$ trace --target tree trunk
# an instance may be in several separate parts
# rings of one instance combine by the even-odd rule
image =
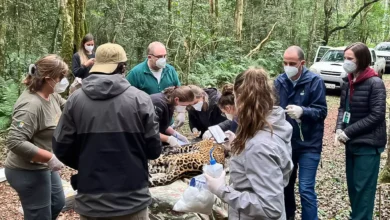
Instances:
[[[50,51],[51,51],[52,54],[55,54],[57,49],[57,42],[58,34],[60,26],[61,20],[61,5],[60,1],[58,1],[59,5],[58,3],[58,17],[56,23],[55,29],[53,33],[53,39]]]
[[[5,51],[6,41],[7,25],[6,26],[7,19],[7,15],[6,17],[7,11],[7,0],[0,0],[1,17],[0,18],[2,22],[0,24],[0,77],[4,77],[5,73],[5,56],[6,52]]]
[[[75,0],[61,0],[61,5],[62,17],[61,15],[63,25],[62,30],[62,36],[61,51],[61,55],[65,62],[69,65],[71,65],[72,55],[73,57],[74,38],[75,34],[74,27],[74,12]]]
[[[308,40],[307,53],[306,62],[311,62],[312,57],[311,56],[313,48],[313,42],[316,35],[316,27],[318,3],[318,1],[312,1],[314,5],[314,9],[312,14],[310,31],[309,35],[310,35]]]
[[[78,45],[79,45],[83,38],[86,34],[85,26],[84,24],[85,20],[86,4],[85,0],[73,0],[74,2],[74,44],[76,49]],[[71,0],[67,0],[69,1]]]
[[[235,31],[236,39],[240,44],[242,40],[242,30],[243,20],[243,16],[244,0],[236,0],[235,17]]]

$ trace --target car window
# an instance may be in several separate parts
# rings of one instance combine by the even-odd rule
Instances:
[[[390,43],[382,43],[384,44],[380,44],[375,48],[379,51],[390,51]]]
[[[376,54],[374,50],[371,50],[372,61],[375,62],[376,62]]]
[[[342,50],[328,50],[322,58],[321,61],[324,62],[344,62],[344,51]]]

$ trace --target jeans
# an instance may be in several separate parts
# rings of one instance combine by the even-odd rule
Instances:
[[[24,214],[24,220],[54,220],[57,218],[65,204],[65,198],[60,177],[58,172],[52,172],[48,170],[18,170],[5,168],[5,173],[7,180],[12,188],[17,192],[21,202]]]
[[[149,220],[148,208],[145,209],[140,211],[139,212],[123,216],[109,217],[89,217],[81,215],[80,216],[80,220]]]
[[[295,184],[296,180],[298,167],[299,167],[299,192],[301,201],[302,211],[302,220],[318,220],[317,209],[317,196],[315,192],[315,188],[316,174],[321,155],[320,153],[297,153],[293,152],[292,157],[294,168],[290,178],[288,186],[284,190],[285,204],[287,219],[291,218],[295,215],[296,207],[294,189]]]

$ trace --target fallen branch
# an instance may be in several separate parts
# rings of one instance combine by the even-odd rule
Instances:
[[[256,46],[257,47],[253,49],[244,57],[246,58],[250,57],[259,51],[260,51],[263,46],[263,44],[269,40],[270,36],[272,33],[274,29],[277,24],[277,22],[276,22],[271,29],[266,37],[267,38],[265,38]]]

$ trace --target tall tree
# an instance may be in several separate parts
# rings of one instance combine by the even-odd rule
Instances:
[[[235,30],[236,40],[240,42],[242,41],[242,36],[243,20],[244,0],[236,0],[235,15]]]

